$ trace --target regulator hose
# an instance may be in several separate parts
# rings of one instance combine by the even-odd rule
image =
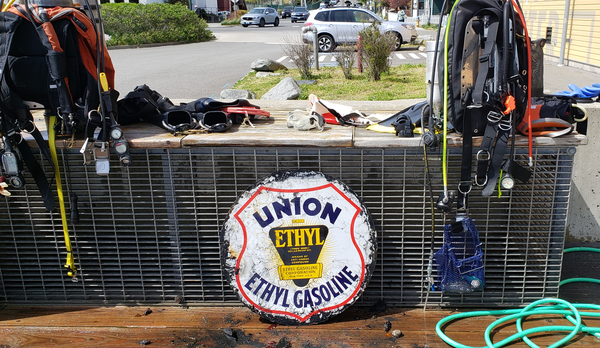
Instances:
[[[492,316],[505,315],[488,326],[485,332],[484,337],[487,347],[495,348],[504,346],[514,341],[521,339],[531,347],[540,348],[530,340],[526,335],[548,332],[554,332],[558,331],[571,332],[566,336],[547,347],[552,348],[560,347],[567,342],[580,333],[592,334],[600,339],[600,327],[587,327],[582,324],[581,317],[588,317],[600,318],[600,305],[590,304],[572,304],[565,300],[554,298],[536,300],[526,307],[521,309],[495,310],[487,311],[477,311],[454,314],[439,321],[436,326],[436,332],[440,338],[453,347],[458,348],[476,348],[458,343],[447,336],[443,331],[444,325],[455,320],[481,316]],[[567,326],[561,325],[537,327],[525,330],[522,329],[522,319],[529,316],[540,315],[549,315],[564,315],[575,326]],[[491,338],[491,334],[494,329],[506,322],[517,318],[516,324],[518,332],[499,342],[493,343]],[[581,309],[595,310],[599,312],[585,311],[587,312],[580,312]],[[545,305],[549,303],[555,303],[555,305]]]

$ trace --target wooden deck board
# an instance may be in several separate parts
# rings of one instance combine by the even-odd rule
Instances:
[[[8,305],[0,310],[0,347],[137,347],[146,344],[155,347],[274,347],[289,341],[291,347],[450,347],[435,334],[435,326],[440,319],[456,312],[449,310],[424,310],[420,308],[401,309],[391,308],[384,312],[376,313],[361,307],[352,308],[327,322],[316,325],[296,326],[276,325],[265,320],[245,307],[140,307],[116,306],[112,307],[52,306],[32,306]],[[463,344],[474,346],[484,346],[483,334],[486,327],[496,318],[480,317],[450,323],[445,330],[449,337]],[[594,337],[581,335],[573,341],[573,346],[596,347],[600,341]],[[504,325],[493,335],[496,342],[516,332],[515,325]],[[565,324],[566,320],[554,318],[539,318],[525,324],[533,325]],[[536,344],[546,346],[563,337],[558,335],[541,335],[533,339]],[[588,326],[600,326],[600,320],[586,320]],[[391,332],[397,329],[402,331],[402,337],[393,338]],[[383,325],[388,320],[392,329],[386,333]],[[509,347],[525,347],[524,342],[510,344]]]

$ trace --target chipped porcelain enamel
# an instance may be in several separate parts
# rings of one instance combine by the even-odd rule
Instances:
[[[296,325],[322,322],[340,313],[357,300],[368,282],[375,264],[376,250],[376,234],[371,217],[359,198],[344,183],[323,174],[311,171],[287,171],[276,173],[260,182],[242,194],[230,212],[222,231],[222,265],[237,296],[244,304],[267,319],[282,324]],[[285,265],[283,258],[291,259]]]

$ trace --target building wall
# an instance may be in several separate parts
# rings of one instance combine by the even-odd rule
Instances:
[[[221,11],[232,11],[231,5],[231,1],[229,0],[218,0],[218,10]]]
[[[570,0],[568,15],[565,21],[565,0],[526,0],[521,3],[531,39],[547,37],[547,30],[551,29],[551,37],[544,49],[546,56],[559,60],[561,56],[561,49],[564,49],[564,64],[591,71],[600,72],[600,3],[596,0]],[[562,41],[562,32],[566,25],[566,40]]]

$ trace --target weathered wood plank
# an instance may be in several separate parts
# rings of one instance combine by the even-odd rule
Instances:
[[[380,133],[360,128],[355,129],[354,146],[359,148],[364,147],[373,147],[377,148],[392,147],[422,147],[421,137],[418,134],[411,138],[398,137],[390,133]],[[533,137],[532,142],[533,146],[554,147],[574,146],[587,145],[588,141],[587,137],[580,134],[575,133],[555,138],[545,137]],[[462,137],[455,133],[448,134],[447,142],[448,146],[458,147],[462,146]],[[520,147],[527,147],[529,142],[528,137],[522,135],[518,135],[515,139],[515,146]],[[475,137],[473,140],[473,147],[477,148],[481,145],[482,137]]]
[[[271,118],[258,117],[253,121],[254,127],[236,125],[225,133],[210,133],[199,132],[174,136],[165,130],[149,123],[142,123],[124,126],[125,137],[132,148],[175,148],[187,146],[296,146],[377,148],[394,147],[421,147],[421,138],[417,135],[412,138],[400,138],[390,133],[379,133],[360,127],[351,127],[336,125],[326,125],[324,131],[298,131],[287,127],[287,116],[290,111],[298,109],[303,110],[310,109],[310,103],[306,101],[255,101],[257,105],[271,113]],[[417,100],[402,100],[404,101],[376,102],[345,101],[343,105],[348,105],[368,115],[375,114],[392,114],[419,101]],[[575,146],[587,144],[587,137],[579,134],[572,134],[556,138],[538,137],[533,138],[533,146]],[[36,124],[47,140],[47,135],[45,119],[40,112],[35,112],[34,117]],[[458,134],[450,134],[448,138],[448,146],[462,146],[462,140]],[[528,138],[524,136],[517,136],[516,145],[521,147],[528,146]],[[57,147],[66,147],[71,138],[58,138]],[[83,144],[82,136],[78,136],[71,146],[79,149]],[[473,146],[478,147],[482,137],[474,138]],[[26,139],[32,146],[36,146],[31,136],[26,135]]]
[[[28,306],[8,305],[0,311],[0,344],[12,347],[51,347],[56,346],[79,347],[135,347],[145,343],[154,346],[193,347],[275,347],[277,343],[289,342],[291,347],[448,347],[435,333],[435,326],[440,319],[456,312],[449,310],[424,310],[420,308],[403,309],[391,308],[379,313],[375,313],[366,308],[351,308],[330,321],[316,325],[298,326],[287,326],[275,325],[262,319],[245,307],[127,307],[123,306],[107,307],[78,307]],[[445,331],[449,337],[463,344],[474,346],[484,346],[483,331],[496,317],[479,317],[454,322],[447,325]],[[526,326],[566,324],[565,319],[549,318],[539,318],[526,322]],[[493,341],[498,341],[516,332],[515,325],[504,325],[495,330]],[[563,337],[559,335],[539,335],[534,338],[534,342],[541,345],[548,345]],[[598,339],[581,335],[576,340],[578,346],[595,347]],[[585,320],[588,326],[600,326],[600,320]],[[402,330],[402,336],[396,339],[390,334],[394,330]],[[383,327],[388,320],[392,328],[386,332]],[[527,347],[521,342],[509,346],[514,347]]]
[[[285,115],[278,113],[273,113],[269,119],[261,118],[252,122],[255,127],[247,126],[235,125],[228,131],[223,133],[193,134],[187,135],[182,142],[182,146],[264,146],[268,147],[279,146],[301,146],[324,147],[351,147],[353,144],[353,131],[352,127],[345,127],[337,125],[326,125],[323,131],[298,131],[292,128],[287,128],[287,114]]]

